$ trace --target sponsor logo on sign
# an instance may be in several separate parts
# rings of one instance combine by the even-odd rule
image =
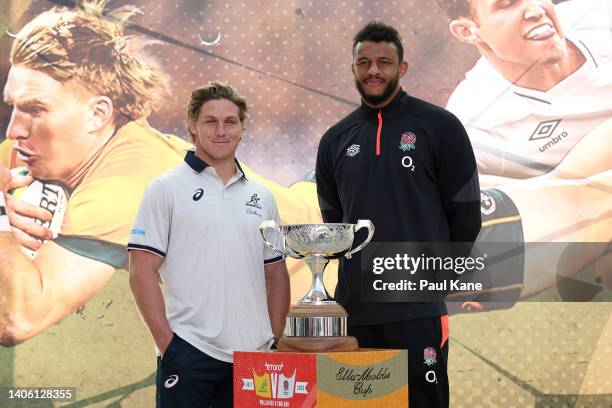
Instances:
[[[356,144],[352,144],[348,149],[347,147],[346,156],[351,157],[353,157],[357,155],[360,151],[360,145]]]
[[[436,364],[437,360],[436,361],[437,354],[435,349],[431,347],[427,347],[424,351],[424,363],[429,366]]]
[[[290,399],[296,394],[308,394],[307,390],[308,382],[302,382],[296,381],[297,371],[295,368],[291,376],[286,376],[281,372],[265,372],[259,376],[253,368],[253,378],[242,378],[242,390],[248,390],[255,391],[256,395],[267,398],[282,399]],[[266,363],[266,368],[274,371],[278,371],[282,370],[282,364],[276,365]]]
[[[404,132],[401,136],[399,149],[403,151],[409,151],[413,149],[415,149],[416,137],[415,133],[409,132]]]
[[[204,190],[200,188],[196,190],[193,196],[193,200],[196,201],[200,200],[202,197],[204,193]]]
[[[259,377],[254,370],[253,371],[254,380],[255,384],[255,391],[257,395],[262,397],[271,398],[272,394],[271,392],[271,388],[270,373],[265,373]]]

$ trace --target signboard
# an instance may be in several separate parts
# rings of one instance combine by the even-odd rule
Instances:
[[[408,387],[407,350],[382,350],[366,349],[353,352],[318,353],[254,352],[235,352],[234,357],[234,406],[291,407],[309,408],[314,407],[404,407],[408,406]]]

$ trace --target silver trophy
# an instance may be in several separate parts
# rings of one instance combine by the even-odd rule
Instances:
[[[309,291],[288,313],[284,335],[279,342],[279,349],[285,351],[348,351],[358,348],[356,339],[347,336],[347,314],[343,307],[331,299],[324,285],[323,274],[329,259],[340,258],[344,252],[344,257],[348,259],[370,242],[374,232],[374,225],[368,220],[359,220],[357,224],[339,223],[278,225],[273,221],[264,221],[260,226],[260,231],[266,245],[274,250],[297,259],[303,259],[312,272],[312,283]],[[266,237],[266,230],[273,230],[283,236],[283,248],[276,248]],[[354,233],[364,227],[368,229],[368,235],[364,242],[352,249]]]

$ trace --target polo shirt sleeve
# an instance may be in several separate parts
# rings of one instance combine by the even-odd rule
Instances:
[[[154,179],[148,186],[145,192],[139,208],[135,223],[131,231],[129,241],[127,246],[128,250],[141,250],[150,252],[164,258],[166,255],[170,228],[171,208],[170,194],[160,181]]]
[[[264,265],[273,263],[281,261],[285,258],[283,254],[270,248],[264,243],[263,245],[264,255]],[[277,225],[280,225],[280,220],[278,208],[276,202],[272,193],[268,193],[268,198],[272,204],[268,208],[270,209],[267,215],[269,217],[266,219],[273,219]],[[269,241],[277,248],[283,248],[284,244],[282,234],[276,232],[265,235]]]

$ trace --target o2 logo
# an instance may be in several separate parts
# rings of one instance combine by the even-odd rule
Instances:
[[[410,157],[412,156],[404,156],[401,161],[402,166],[409,169],[413,172],[415,171],[415,167],[413,164],[413,159]]]
[[[437,379],[435,371],[431,370],[425,374],[425,378],[427,382],[432,383],[437,383]]]

